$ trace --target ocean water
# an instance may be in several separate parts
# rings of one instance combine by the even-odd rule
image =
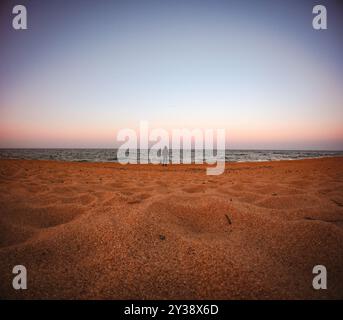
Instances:
[[[117,149],[0,149],[0,159],[27,159],[50,160],[67,161],[90,162],[117,162]],[[343,156],[343,151],[315,151],[293,150],[225,150],[225,162],[249,162],[266,161],[289,160],[312,158]],[[192,162],[199,161],[206,159],[208,163],[210,159],[214,159],[211,151],[207,150],[203,153],[198,151],[190,151],[192,158]],[[140,156],[147,157],[148,150],[138,150],[129,154],[129,158],[133,160]],[[182,157],[177,150],[169,150],[170,160]],[[156,161],[161,152],[156,153],[150,158]],[[220,153],[223,157],[224,152]]]

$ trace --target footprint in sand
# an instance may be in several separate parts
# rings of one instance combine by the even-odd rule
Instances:
[[[201,186],[193,185],[195,186],[188,187],[181,189],[185,192],[190,193],[196,193],[205,192],[206,188],[207,187]]]
[[[226,215],[230,215],[231,208],[229,202],[223,199],[217,197],[207,196],[189,197],[191,196],[169,196],[161,200],[155,201],[146,208],[146,216],[145,220],[142,224],[147,223],[153,228],[165,230],[169,231],[176,235],[189,238],[195,237],[210,237],[214,239],[227,236],[232,227],[228,222]]]
[[[133,196],[128,198],[127,203],[130,204],[137,204],[142,202],[142,201],[151,197],[151,194],[147,193],[142,193],[134,195]]]

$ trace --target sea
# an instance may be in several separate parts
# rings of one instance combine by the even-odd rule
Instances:
[[[88,162],[118,162],[117,153],[117,149],[0,149],[0,159],[25,159],[48,160],[65,161]],[[322,151],[300,150],[225,150],[225,162],[255,162],[268,161],[291,160],[328,157],[339,157],[343,156],[343,151]],[[192,163],[204,161],[208,162],[215,161],[216,151],[205,150],[203,153],[198,150],[187,150],[191,155]],[[126,154],[131,161],[141,158],[147,158],[149,150],[132,150]],[[173,157],[182,158],[185,151],[169,150],[169,159],[173,162]],[[161,155],[160,152],[150,152],[150,157],[151,161],[157,161]],[[218,154],[224,156],[224,151]]]

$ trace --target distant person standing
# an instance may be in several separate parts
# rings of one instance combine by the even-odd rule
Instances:
[[[162,151],[162,158],[163,156],[162,164],[163,166],[167,166],[167,165],[169,161],[169,154],[167,146],[164,146],[164,149]]]

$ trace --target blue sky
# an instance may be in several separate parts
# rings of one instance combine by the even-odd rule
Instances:
[[[312,8],[318,1],[196,1],[161,0],[121,1],[62,1],[22,0],[28,11],[28,30],[16,31],[12,29],[12,8],[17,2],[6,1],[1,5],[0,54],[0,147],[114,147],[116,133],[120,128],[137,127],[140,120],[150,121],[151,126],[169,129],[182,127],[223,128],[227,130],[228,146],[233,148],[312,149],[343,149],[343,77],[342,46],[343,16],[342,5],[334,1],[322,1],[328,12],[328,29],[317,31],[312,28]]]

